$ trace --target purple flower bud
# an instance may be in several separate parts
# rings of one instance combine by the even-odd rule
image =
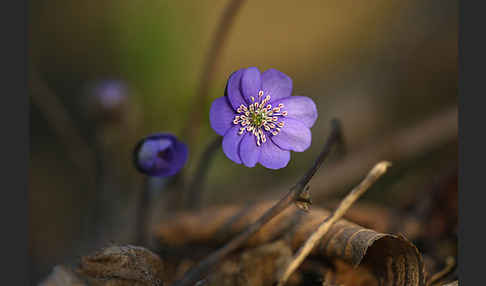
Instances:
[[[136,146],[134,150],[134,163],[136,167],[140,172],[150,176],[161,177],[166,177],[174,175],[184,166],[188,158],[188,150],[185,144],[178,140],[174,135],[167,133],[155,133],[141,140]]]
[[[222,145],[225,155],[233,161],[239,164],[243,164],[248,167],[253,167],[258,163],[269,169],[279,169],[285,167],[290,159],[290,151],[301,152],[307,149],[311,143],[311,129],[317,118],[317,111],[316,106],[312,99],[302,96],[292,96],[292,79],[276,69],[269,69],[262,73],[254,67],[237,70],[229,78],[224,96],[216,99],[212,104],[210,111],[210,125],[220,135],[224,136]]]
[[[114,80],[107,80],[101,82],[93,88],[93,94],[96,98],[96,102],[97,101],[101,108],[108,110],[112,110],[120,107],[126,100],[128,89],[126,85],[122,81]]]
[[[121,122],[129,109],[133,107],[129,101],[129,96],[132,92],[131,88],[122,80],[107,79],[109,80],[98,80],[90,82],[87,84],[84,91],[86,96],[82,98],[82,105],[85,110],[86,115],[92,119],[108,122]]]

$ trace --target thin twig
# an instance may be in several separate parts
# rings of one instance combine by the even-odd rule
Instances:
[[[392,161],[402,162],[412,160],[420,155],[435,149],[447,143],[457,140],[458,128],[457,120],[458,112],[456,105],[438,113],[425,120],[382,137],[352,152],[347,153],[345,157],[335,164],[329,164],[325,172],[320,174],[313,179],[314,185],[318,186],[318,192],[314,192],[313,199],[314,203],[320,203],[327,199],[332,195],[346,190],[345,187],[354,182],[358,181],[362,174],[368,171],[368,167],[376,162],[386,159]],[[290,183],[283,181],[272,191],[265,195],[266,199],[273,199],[279,196],[278,189]],[[246,199],[243,194],[242,199]]]
[[[135,244],[141,246],[146,245],[148,237],[147,231],[149,223],[150,213],[150,206],[151,208],[150,201],[151,194],[150,185],[150,177],[144,177],[144,187],[140,191],[140,196],[137,207],[138,207],[137,211],[136,224],[136,240]]]
[[[213,36],[211,47],[205,59],[205,61],[201,75],[199,88],[197,92],[190,117],[183,131],[183,137],[187,139],[188,144],[191,145],[193,139],[197,137],[202,122],[201,117],[203,113],[204,109],[202,108],[205,104],[209,93],[209,88],[220,60],[220,55],[225,44],[235,18],[245,0],[230,0],[229,4],[226,7],[217,27],[217,30]]]
[[[349,193],[342,201],[336,210],[319,225],[316,231],[312,233],[312,234],[294,256],[282,273],[283,273],[278,280],[277,286],[281,286],[285,284],[290,276],[301,264],[315,246],[329,230],[333,224],[341,218],[357,199],[369,189],[386,171],[391,164],[386,161],[382,161],[374,166],[362,182]]]
[[[204,190],[204,184],[207,177],[208,171],[215,153],[218,150],[222,143],[222,138],[219,136],[215,137],[206,148],[200,159],[199,164],[195,172],[194,178],[190,184],[187,193],[187,204],[188,208],[192,209],[196,209],[200,207],[201,200],[202,194]]]
[[[288,191],[284,197],[268,210],[255,222],[247,227],[245,230],[230,241],[221,248],[214,252],[186,273],[182,279],[172,284],[175,286],[185,286],[192,285],[202,278],[214,266],[230,253],[238,248],[254,234],[257,232],[268,222],[283,211],[293,203],[298,201],[302,193],[311,179],[326,159],[332,150],[332,147],[342,139],[340,124],[338,120],[335,119],[331,121],[332,126],[332,130],[321,152],[313,165],[295,185]]]
[[[435,149],[447,143],[457,139],[458,125],[457,120],[458,112],[457,107],[452,107],[440,112],[429,118],[415,125],[403,129],[383,138],[380,138],[356,152],[350,153],[336,164],[332,166],[324,173],[315,178],[316,185],[320,186],[319,190],[313,198],[314,202],[319,202],[328,198],[332,192],[338,191],[354,180],[358,180],[363,173],[367,171],[368,166],[385,159],[395,162],[413,159],[420,155]]]
[[[455,268],[456,264],[455,259],[451,256],[449,257],[448,258],[447,256],[445,268],[431,276],[429,280],[427,281],[426,286],[432,286],[449,274]]]

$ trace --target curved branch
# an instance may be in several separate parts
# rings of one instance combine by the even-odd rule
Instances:
[[[331,152],[333,146],[342,141],[342,137],[339,120],[333,120],[331,133],[318,157],[312,166],[296,184],[288,191],[284,197],[262,215],[257,221],[250,225],[240,234],[235,237],[221,248],[214,252],[194,267],[188,271],[180,281],[176,281],[173,286],[187,286],[192,285],[202,278],[214,266],[230,253],[238,248],[254,234],[260,230],[266,223],[286,209],[293,203],[297,202],[301,199],[301,195],[307,190],[306,186]]]

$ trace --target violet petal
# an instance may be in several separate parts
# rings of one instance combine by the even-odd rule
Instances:
[[[314,102],[311,98],[303,96],[291,96],[276,101],[272,103],[272,106],[276,106],[281,103],[285,106],[281,109],[288,112],[287,118],[297,119],[302,122],[306,127],[311,128],[315,122],[318,116],[316,106]]]
[[[179,169],[183,167],[187,162],[189,153],[188,149],[185,144],[180,141],[176,141],[174,145],[175,156],[174,157],[173,162],[174,166],[173,169]]]
[[[236,163],[241,164],[241,159],[239,155],[239,146],[243,136],[238,134],[240,126],[234,126],[226,132],[223,139],[222,144],[223,151],[228,158]]]
[[[250,167],[254,167],[257,163],[260,156],[260,147],[257,146],[255,136],[248,132],[247,132],[242,140],[240,144],[239,150],[239,154],[242,162],[245,166]]]
[[[270,95],[271,99],[270,102],[274,102],[276,100],[287,97],[291,96],[293,86],[292,79],[283,73],[275,69],[269,69],[261,74],[262,85],[264,96]]]
[[[226,94],[228,97],[230,103],[234,110],[238,110],[236,109],[242,104],[246,106],[247,104],[243,97],[242,93],[241,92],[241,78],[245,69],[241,69],[231,74],[228,80],[226,88]]]
[[[271,140],[281,148],[285,150],[290,150],[294,151],[299,152],[305,151],[311,144],[311,133],[310,129],[305,126],[301,121],[295,119],[289,118],[284,119],[284,125],[281,129],[280,133],[276,135],[271,137]]]
[[[211,106],[210,111],[210,124],[214,131],[218,134],[222,136],[232,127],[235,125],[232,122],[235,116],[237,115],[231,106],[229,102],[227,97],[223,96],[214,100]]]
[[[254,97],[255,101],[257,101],[259,92],[262,88],[262,84],[260,71],[255,67],[251,67],[244,70],[241,80],[241,90],[244,98],[249,104],[253,103],[250,97]]]
[[[270,140],[268,140],[260,147],[261,151],[259,161],[260,164],[265,167],[271,169],[279,169],[287,166],[287,165],[290,160],[290,151],[286,150],[283,150],[280,148]]]

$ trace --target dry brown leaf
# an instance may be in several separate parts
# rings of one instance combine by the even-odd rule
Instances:
[[[287,243],[280,240],[275,242],[263,245],[259,247],[245,251],[233,259],[226,260],[219,268],[208,276],[204,285],[211,286],[229,285],[236,286],[271,285],[276,278],[274,275],[278,269],[282,267],[289,262],[292,256],[292,252]]]
[[[93,255],[82,257],[78,272],[83,275],[90,278],[92,282],[98,285],[113,286],[135,285],[154,286],[162,286],[163,264],[159,256],[148,250],[142,247],[128,245],[123,246],[111,246],[103,249]]]
[[[379,285],[424,285],[425,281],[424,267],[421,255],[414,245],[402,236],[389,234],[379,233],[342,219],[336,223],[322,239],[320,245],[313,250],[311,254],[334,261],[338,259],[344,261],[354,267],[361,266],[370,269],[378,281]],[[223,243],[230,237],[240,232],[249,224],[253,222],[266,210],[273,204],[271,202],[258,204],[250,208],[245,209],[245,215],[241,215],[241,207],[231,206],[215,207],[202,213],[191,213],[177,214],[173,217],[162,222],[154,229],[154,234],[160,243],[170,246],[209,244],[219,245]],[[313,208],[308,214],[293,208],[289,208],[272,220],[247,241],[244,247],[250,247],[267,243],[279,237],[286,235],[293,250],[297,250],[317,227],[322,220],[330,214],[328,210]],[[231,225],[224,224],[228,220],[233,220]],[[234,219],[237,215],[238,219]]]

